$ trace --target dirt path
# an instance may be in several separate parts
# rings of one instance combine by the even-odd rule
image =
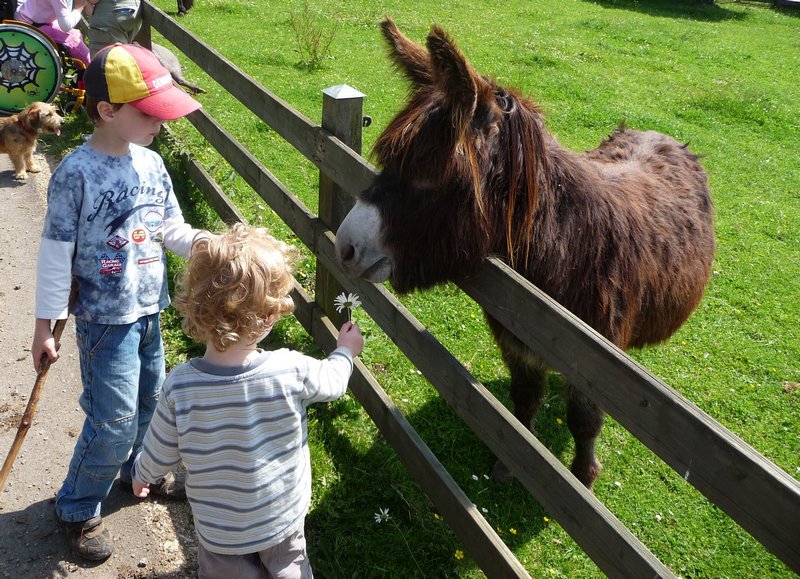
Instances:
[[[0,578],[27,578],[36,579],[70,577],[103,578],[196,578],[196,545],[189,506],[184,503],[141,502],[115,486],[103,507],[103,516],[115,542],[115,551],[111,558],[100,564],[90,564],[71,554],[66,540],[55,525],[54,497],[64,477],[84,417],[77,403],[81,388],[73,322],[69,320],[62,338],[61,358],[50,370],[34,420],[0,498]],[[35,380],[30,353],[33,326],[35,267],[46,202],[46,186],[51,172],[46,166],[41,173],[29,175],[26,183],[12,180],[10,162],[4,153],[0,158],[0,347],[0,461],[4,461],[16,432]],[[37,155],[41,165],[45,165],[44,156]]]

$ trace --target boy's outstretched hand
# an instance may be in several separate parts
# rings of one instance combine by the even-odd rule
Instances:
[[[344,347],[348,348],[354,357],[359,355],[363,349],[363,337],[357,324],[350,322],[345,322],[342,326],[337,341],[337,347]]]

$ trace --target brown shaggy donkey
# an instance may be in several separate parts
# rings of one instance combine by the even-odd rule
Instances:
[[[443,30],[434,26],[427,37],[427,50],[402,35],[390,19],[381,24],[394,61],[413,84],[410,100],[377,140],[375,150],[382,170],[338,229],[336,245],[340,261],[347,274],[379,283],[388,279],[400,293],[424,288],[474,272],[486,256],[498,256],[622,349],[660,342],[671,336],[698,305],[708,281],[715,248],[712,205],[704,170],[686,146],[663,134],[620,128],[596,149],[579,154],[564,149],[546,129],[539,109],[531,101],[477,73]],[[511,396],[517,418],[529,428],[545,393],[546,369],[538,357],[491,317],[486,316],[510,371]],[[589,489],[601,470],[593,448],[603,423],[603,411],[574,387],[567,387],[567,421],[575,442],[575,456],[570,470]],[[498,462],[493,473],[497,480],[508,478],[509,472]]]

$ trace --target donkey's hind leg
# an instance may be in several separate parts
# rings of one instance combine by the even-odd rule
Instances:
[[[571,467],[571,471],[576,478],[590,490],[602,467],[595,455],[595,442],[602,428],[604,420],[604,413],[588,398],[574,387],[570,385],[567,388],[567,423],[575,443],[575,455]]]

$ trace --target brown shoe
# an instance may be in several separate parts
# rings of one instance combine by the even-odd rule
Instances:
[[[113,552],[113,542],[109,532],[102,522],[102,518],[98,515],[88,520],[79,522],[67,522],[59,519],[59,524],[63,527],[73,552],[88,560],[97,561],[106,560]]]

